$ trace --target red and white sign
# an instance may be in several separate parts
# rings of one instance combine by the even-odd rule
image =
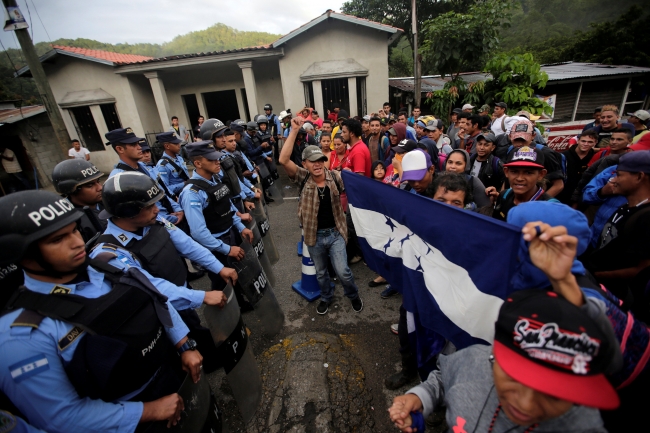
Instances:
[[[572,122],[554,124],[544,126],[550,130],[547,140],[547,146],[552,149],[559,152],[566,150],[570,147],[569,143],[570,139],[580,134],[585,126],[590,122],[588,121],[576,121]]]

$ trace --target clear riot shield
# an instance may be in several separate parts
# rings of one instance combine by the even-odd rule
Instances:
[[[251,210],[251,214],[256,222],[261,235],[264,246],[265,252],[271,264],[276,264],[279,260],[279,254],[272,235],[270,223],[262,203],[260,199],[255,202],[255,208]],[[271,283],[275,285],[275,282]]]
[[[272,286],[264,272],[253,246],[244,240],[239,246],[245,251],[245,256],[241,261],[229,260],[229,265],[238,271],[238,287],[240,287],[244,295],[253,306],[254,310],[254,319],[258,321],[260,325],[260,330],[266,337],[271,337],[279,333],[284,324],[284,314],[275,296]]]
[[[226,305],[222,308],[206,305],[204,309],[204,318],[220,353],[227,379],[244,420],[248,424],[254,417],[262,397],[262,381],[258,365],[249,342],[247,331],[240,313],[240,309],[231,285],[227,285],[224,292],[228,300]]]
[[[254,217],[251,222],[246,223],[246,227],[250,229],[253,233],[253,238],[252,245],[257,255],[257,257],[271,285],[276,285],[276,277],[272,266],[264,245],[261,233]]]

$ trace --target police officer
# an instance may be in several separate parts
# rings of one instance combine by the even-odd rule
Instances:
[[[217,151],[212,141],[202,141],[194,143],[189,143],[186,148],[188,156],[195,166],[195,170],[180,196],[180,202],[186,213],[192,236],[195,240],[213,253],[221,263],[227,263],[228,257],[237,260],[243,259],[245,254],[238,241],[240,236],[250,243],[253,239],[253,232],[246,228],[237,214],[237,209],[230,200],[230,192],[228,187],[216,176],[221,169],[220,159],[224,155]],[[213,289],[221,290],[224,286],[224,281],[212,272],[208,272]],[[244,310],[249,308],[240,296],[240,290],[235,290],[240,305]]]
[[[260,177],[255,169],[255,165],[251,161],[246,154],[248,147],[248,145],[244,139],[244,136],[246,128],[246,122],[240,119],[237,119],[230,124],[230,129],[235,133],[236,151],[232,153],[238,158],[244,161],[245,167],[242,167],[243,174],[255,185]]]
[[[142,139],[139,143],[141,148],[142,154],[142,159],[140,160],[145,166],[149,174],[152,179],[157,179],[159,175],[155,164],[153,163],[151,150],[146,139]]]
[[[244,176],[244,173],[248,168],[241,154],[237,150],[237,145],[235,132],[231,130],[227,130],[220,139],[215,139],[215,147],[224,155],[222,158],[222,168],[226,158],[232,159],[235,164],[235,169],[241,184],[241,196],[244,201],[244,212],[251,210],[254,206],[253,201],[261,198],[261,191],[255,187],[251,181]]]
[[[25,285],[7,304],[0,319],[0,388],[32,426],[52,432],[93,431],[134,431],[140,422],[163,421],[169,425],[177,423],[184,408],[183,400],[174,391],[180,384],[174,373],[174,367],[179,359],[174,350],[179,352],[182,367],[196,383],[200,379],[202,358],[194,342],[187,338],[188,330],[169,301],[135,268],[126,274],[100,260],[88,261],[83,240],[76,226],[82,215],[68,200],[50,192],[30,190],[0,197],[0,266],[13,262],[21,265],[25,273]]]
[[[5,432],[20,433],[46,433],[44,430],[38,429],[26,423],[22,418],[14,416],[12,413],[6,411],[0,410],[0,431],[4,433]]]
[[[138,137],[134,134],[132,128],[127,128],[112,130],[105,134],[108,141],[120,158],[120,161],[111,172],[109,178],[122,171],[139,171],[149,176],[158,181],[154,170],[149,170],[141,160],[143,156],[141,143],[143,139]],[[179,204],[174,200],[164,196],[157,204],[159,208],[161,215],[170,222],[177,225],[183,220],[183,211]],[[160,187],[167,188],[166,184]]]
[[[261,183],[264,193],[265,200],[268,204],[275,201],[270,196],[267,189],[273,183],[273,179],[270,175],[267,164],[267,159],[264,154],[265,152],[269,151],[269,145],[267,141],[263,143],[258,135],[258,124],[255,120],[247,123],[244,138],[249,148],[247,154],[248,158],[256,164],[260,173]]]
[[[185,162],[181,154],[181,144],[183,141],[179,139],[173,131],[156,134],[157,141],[164,147],[164,152],[157,165],[158,172],[169,189],[170,192],[177,196],[182,190],[187,180],[189,180],[189,172],[185,166]]]
[[[80,220],[80,232],[85,242],[89,242],[106,228],[106,220],[99,217],[99,214],[103,208],[102,201],[102,192],[103,188],[100,179],[104,174],[89,161],[72,159],[63,161],[56,165],[52,174],[52,180],[56,191],[66,198],[77,208],[85,212]]]
[[[211,373],[217,366],[217,360],[213,359],[208,362],[209,358],[216,356],[213,340],[208,330],[200,325],[200,320],[194,309],[202,304],[222,306],[227,302],[221,291],[206,292],[201,290],[193,290],[187,285],[188,275],[182,256],[198,263],[204,268],[218,275],[225,281],[233,285],[237,282],[237,273],[234,269],[225,267],[210,252],[172,224],[158,216],[159,211],[155,204],[163,193],[152,179],[138,172],[123,172],[109,179],[105,184],[103,201],[105,205],[102,215],[108,218],[107,230],[98,238],[96,247],[89,254],[93,259],[104,252],[109,252],[115,256],[107,263],[121,269],[138,267],[170,301],[190,330],[190,337],[197,341],[202,350],[206,372]]]

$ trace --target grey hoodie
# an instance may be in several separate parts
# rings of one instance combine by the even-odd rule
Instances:
[[[476,177],[470,175],[471,168],[470,163],[470,157],[468,152],[462,149],[454,149],[447,157],[448,160],[453,153],[460,153],[464,156],[466,163],[465,170],[465,174],[468,178],[472,192],[474,198],[474,202],[478,209],[485,206],[489,206],[492,204],[489,198],[485,193],[486,188],[482,182]]]
[[[436,408],[443,404],[447,407],[446,418],[450,432],[487,432],[499,402],[494,385],[491,358],[492,349],[490,346],[474,345],[450,355],[439,357],[439,370],[432,371],[427,380],[407,392],[417,395],[423,403],[423,414],[425,418]],[[606,433],[598,409],[575,405],[562,416],[540,423],[533,433],[544,432],[557,432]],[[492,433],[520,433],[526,430],[527,426],[518,426],[510,421],[502,410],[497,417]]]

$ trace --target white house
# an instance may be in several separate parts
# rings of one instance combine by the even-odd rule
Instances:
[[[388,45],[402,33],[401,29],[328,10],[323,14],[268,45],[217,52],[199,53],[156,58],[58,46],[40,58],[71,137],[78,137],[92,153],[92,161],[103,171],[109,171],[117,159],[113,150],[105,146],[104,134],[111,129],[129,126],[140,136],[147,134],[150,141],[154,133],[169,129],[171,116],[178,116],[180,123],[190,127],[195,124],[199,115],[217,118],[223,121],[241,119],[250,120],[255,114],[262,113],[264,104],[271,103],[276,114],[289,107],[295,113],[305,106],[313,107],[325,117],[327,109],[337,102],[353,116],[378,110],[388,98]],[[29,67],[17,71],[17,76],[29,76]]]

